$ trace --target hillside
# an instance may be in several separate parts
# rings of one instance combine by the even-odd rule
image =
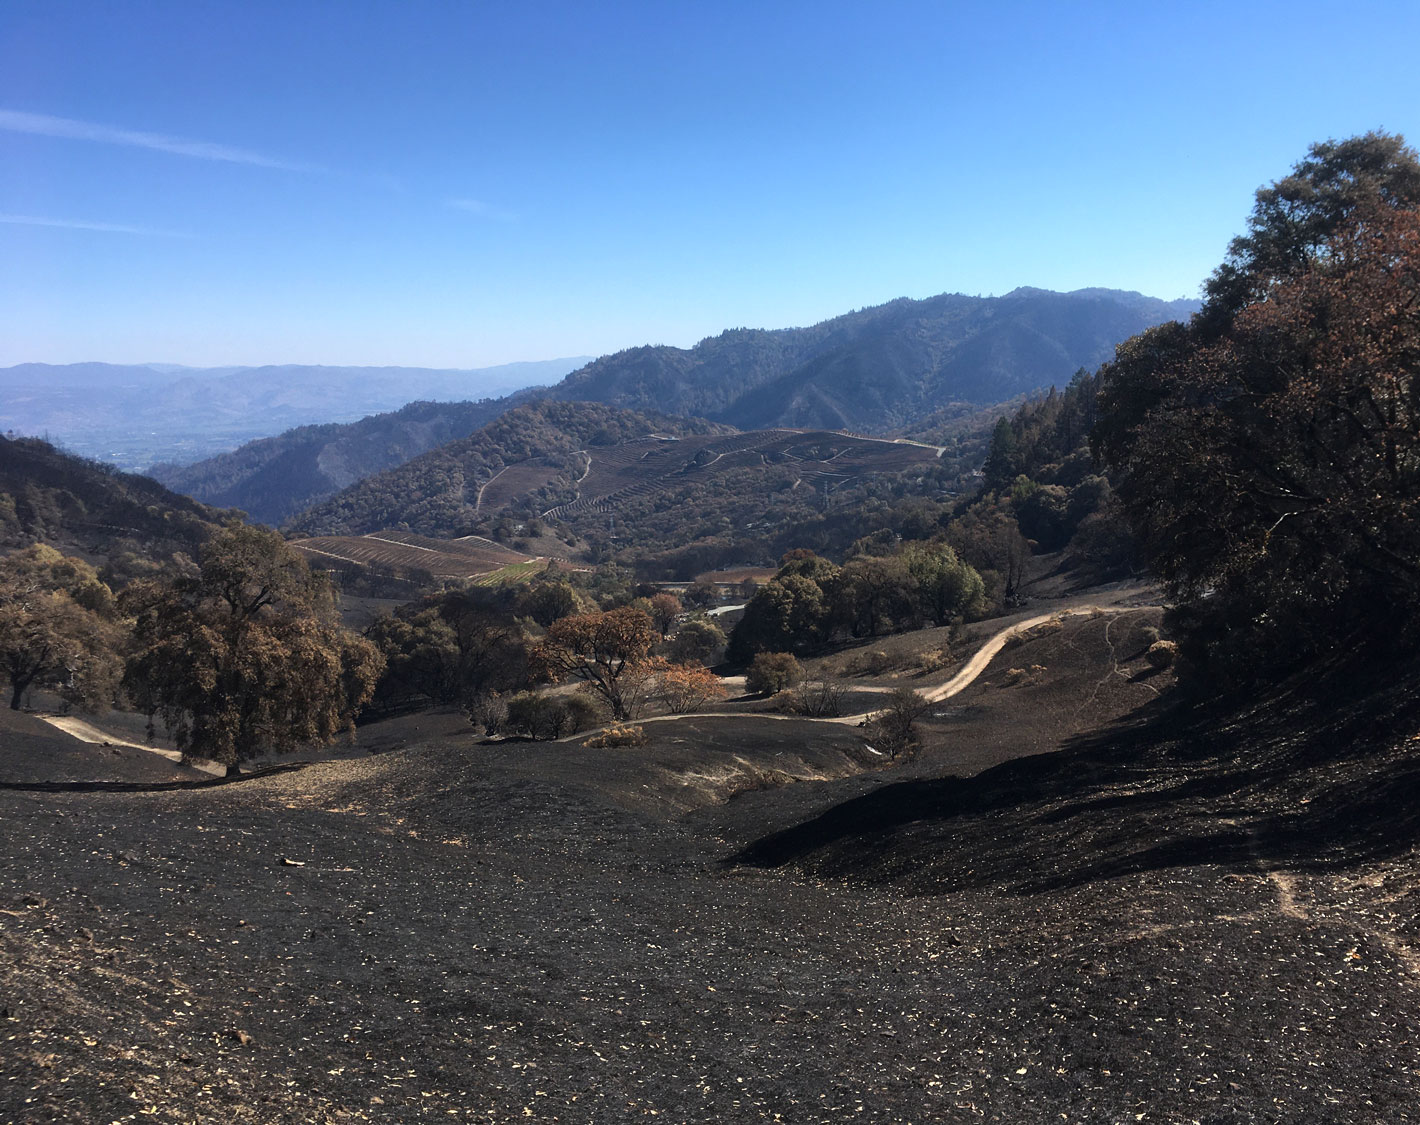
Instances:
[[[288,530],[302,536],[365,534],[387,528],[399,528],[435,537],[457,537],[477,531],[488,523],[490,514],[480,510],[480,491],[509,466],[537,461],[537,472],[518,491],[518,498],[540,510],[568,499],[566,487],[585,464],[580,451],[658,435],[669,437],[726,434],[729,428],[704,421],[639,413],[591,403],[534,402],[505,413],[469,437],[447,443],[400,466],[361,481],[293,519]]]
[[[1115,345],[1154,324],[1187,316],[1199,306],[1193,301],[1165,302],[1133,293],[1094,289],[1064,295],[1036,289],[1020,289],[1000,298],[985,298],[946,294],[922,300],[901,299],[803,328],[772,330],[734,329],[685,349],[662,346],[636,348],[602,358],[571,374],[548,393],[561,400],[584,400],[707,418],[745,429],[788,427],[880,431],[913,425],[948,403],[992,404],[1054,384],[1063,385],[1080,367],[1092,369],[1112,356]]]
[[[154,559],[179,550],[191,554],[217,524],[229,514],[175,493],[149,478],[127,473],[65,453],[38,439],[0,437],[0,545],[19,545],[39,540],[92,558],[125,552]]]
[[[189,368],[163,364],[129,365],[94,363],[59,365],[31,363],[0,369],[0,431],[50,435],[78,453],[135,471],[161,461],[185,464],[300,425],[354,421],[372,413],[394,410],[416,400],[457,401],[505,395],[521,388],[553,382],[585,362],[585,356],[477,369],[447,369],[290,365]]]
[[[312,568],[370,567],[391,574],[426,573],[433,578],[476,579],[475,585],[530,578],[544,567],[547,561],[513,551],[489,540],[474,536],[450,540],[437,540],[404,532],[392,531],[361,536],[325,536],[293,540],[290,545],[305,556]]]
[[[546,520],[597,559],[617,552],[674,554],[656,572],[679,578],[723,562],[771,559],[817,533],[827,513],[850,514],[842,545],[882,524],[882,505],[863,505],[907,492],[937,492],[961,470],[959,459],[936,446],[820,431],[773,430],[736,433],[714,424],[645,416],[597,405],[542,402],[513,410],[474,435],[358,484],[294,520],[288,529],[301,536],[359,535],[394,527],[444,539],[476,532],[507,540]]]
[[[367,417],[355,422],[305,426],[243,445],[235,450],[186,466],[166,464],[152,466],[151,475],[171,488],[208,503],[241,508],[254,520],[274,525],[362,479],[398,465],[456,439],[465,437],[502,413],[516,399],[491,399],[478,402],[413,402],[399,410]]]

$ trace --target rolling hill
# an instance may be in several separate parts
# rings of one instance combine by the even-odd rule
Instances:
[[[97,560],[120,555],[161,560],[177,550],[190,554],[228,514],[175,493],[150,478],[127,473],[65,453],[38,439],[0,437],[0,546],[18,546],[41,540],[69,553]]]
[[[674,577],[725,560],[754,562],[792,547],[778,541],[785,535],[797,536],[831,512],[878,512],[896,496],[941,491],[960,465],[935,445],[814,430],[733,431],[717,424],[621,411],[598,404],[541,402],[512,409],[478,433],[359,483],[298,517],[287,529],[307,540],[330,536],[347,537],[407,531],[445,541],[475,533],[519,542],[549,522],[574,550],[600,559],[629,550],[638,556],[676,554],[663,568]],[[882,517],[869,514],[846,521],[854,525]]]
[[[364,479],[296,517],[287,528],[298,536],[361,535],[390,528],[450,539],[486,528],[496,514],[482,505],[482,491],[510,466],[521,465],[526,487],[509,496],[503,508],[517,503],[527,517],[575,498],[571,483],[585,467],[585,450],[659,436],[667,438],[726,435],[730,428],[703,421],[632,412],[592,403],[562,403],[542,401],[511,409],[469,437],[443,445],[398,467]]]

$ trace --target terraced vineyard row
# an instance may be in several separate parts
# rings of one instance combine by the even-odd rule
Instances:
[[[291,545],[319,565],[334,561],[391,568],[397,571],[417,569],[427,571],[438,577],[470,578],[495,573],[510,567],[531,567],[535,570],[543,565],[543,561],[506,549],[486,539],[441,540],[402,532],[383,532],[364,536],[324,536],[292,541]]]

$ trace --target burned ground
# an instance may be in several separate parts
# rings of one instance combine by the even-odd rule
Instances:
[[[0,1120],[286,1122],[383,1120],[732,1121],[1402,1121],[1414,1118],[1420,1077],[1414,903],[1414,706],[1389,680],[1348,708],[1300,690],[1259,701],[1229,722],[1173,710],[1139,660],[1135,622],[1075,619],[1005,652],[931,724],[922,757],[889,770],[868,769],[855,728],[782,719],[710,717],[647,725],[647,748],[593,751],[573,743],[481,745],[455,715],[423,714],[368,728],[361,741],[382,753],[200,788],[0,790]]]

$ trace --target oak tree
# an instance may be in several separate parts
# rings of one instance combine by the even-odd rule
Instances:
[[[124,682],[151,719],[161,716],[179,746],[188,757],[210,759],[229,768],[269,751],[288,751],[304,744],[324,744],[351,728],[357,708],[370,697],[384,662],[374,644],[338,626],[329,583],[310,572],[303,558],[273,532],[236,523],[215,534],[201,550],[198,564],[169,579],[141,581],[125,591],[124,603],[135,618],[135,644]]]
[[[1271,272],[1244,294],[1225,324],[1164,325],[1128,342],[1102,372],[1101,419],[1093,439],[1097,451],[1120,475],[1119,497],[1146,558],[1184,607],[1178,616],[1195,660],[1206,651],[1233,679],[1249,665],[1280,671],[1340,643],[1379,636],[1410,641],[1420,597],[1420,218],[1402,187],[1420,182],[1416,155],[1392,137],[1390,170],[1378,187],[1365,161],[1347,177],[1331,166],[1310,197],[1293,184],[1286,191],[1301,198],[1294,232],[1286,230],[1284,209],[1264,227],[1269,251],[1255,255],[1257,269]],[[1348,188],[1345,207],[1304,204],[1337,195],[1337,181]],[[1272,216],[1275,186],[1259,194],[1259,209]],[[1360,200],[1351,189],[1369,184],[1373,188]]]
[[[36,687],[51,689],[68,701],[92,710],[111,702],[122,667],[117,655],[118,629],[113,619],[114,599],[109,589],[85,561],[65,556],[47,545],[37,544],[0,561],[0,664],[11,689],[10,708],[20,710],[26,690]]]
[[[647,613],[630,607],[564,617],[552,624],[544,641],[533,652],[533,667],[552,680],[574,678],[584,682],[609,705],[616,720],[631,718],[627,704],[627,687],[637,666],[649,661],[651,649],[659,639],[659,633]]]

